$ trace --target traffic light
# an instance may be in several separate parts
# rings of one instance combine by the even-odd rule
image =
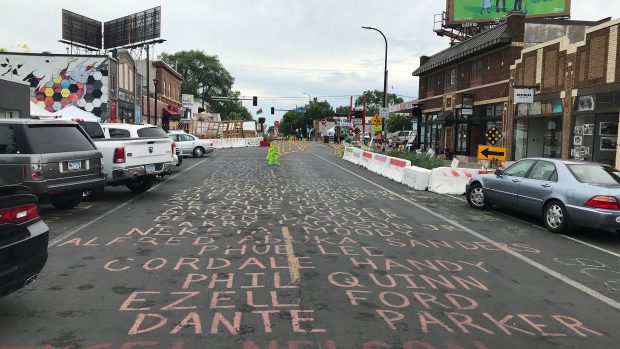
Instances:
[[[271,115],[274,115],[275,113],[275,108],[273,107],[271,107]]]
[[[253,96],[253,106],[257,106],[258,104],[258,100],[257,96]]]

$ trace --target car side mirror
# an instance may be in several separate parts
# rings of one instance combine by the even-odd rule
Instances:
[[[495,174],[498,178],[501,177],[502,177],[503,173],[503,171],[499,169],[498,169],[496,170],[495,170],[494,174],[495,172]]]

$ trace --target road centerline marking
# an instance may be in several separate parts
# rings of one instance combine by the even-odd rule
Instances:
[[[620,302],[619,302],[580,283],[563,274],[560,273],[513,250],[502,248],[503,251],[539,270],[579,290],[604,303],[619,311],[620,311]],[[500,247],[499,243],[490,238],[471,229],[457,222],[443,216],[399,194],[381,186],[367,179],[362,176],[347,169],[319,155],[312,153],[312,154],[337,167],[375,186],[428,213],[486,242],[494,245]]]
[[[292,238],[289,232],[288,227],[282,227],[282,232],[285,244],[285,248],[287,256],[287,260],[289,268],[291,280],[292,283],[299,283],[300,278],[299,273],[299,269],[296,261],[293,247],[292,242]]]

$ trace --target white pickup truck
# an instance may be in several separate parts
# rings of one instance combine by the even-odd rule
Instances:
[[[156,176],[170,173],[174,167],[172,163],[175,152],[175,144],[161,128],[151,125],[115,124],[101,124],[95,120],[73,119],[82,126],[94,142],[97,148],[103,154],[104,169],[106,176],[106,184],[114,186],[125,185],[132,191],[138,193],[147,191],[154,183]],[[97,193],[84,193],[88,197]]]

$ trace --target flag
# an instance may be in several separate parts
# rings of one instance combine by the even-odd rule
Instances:
[[[263,113],[263,112],[262,108],[259,108],[256,112],[257,115],[259,115]]]

